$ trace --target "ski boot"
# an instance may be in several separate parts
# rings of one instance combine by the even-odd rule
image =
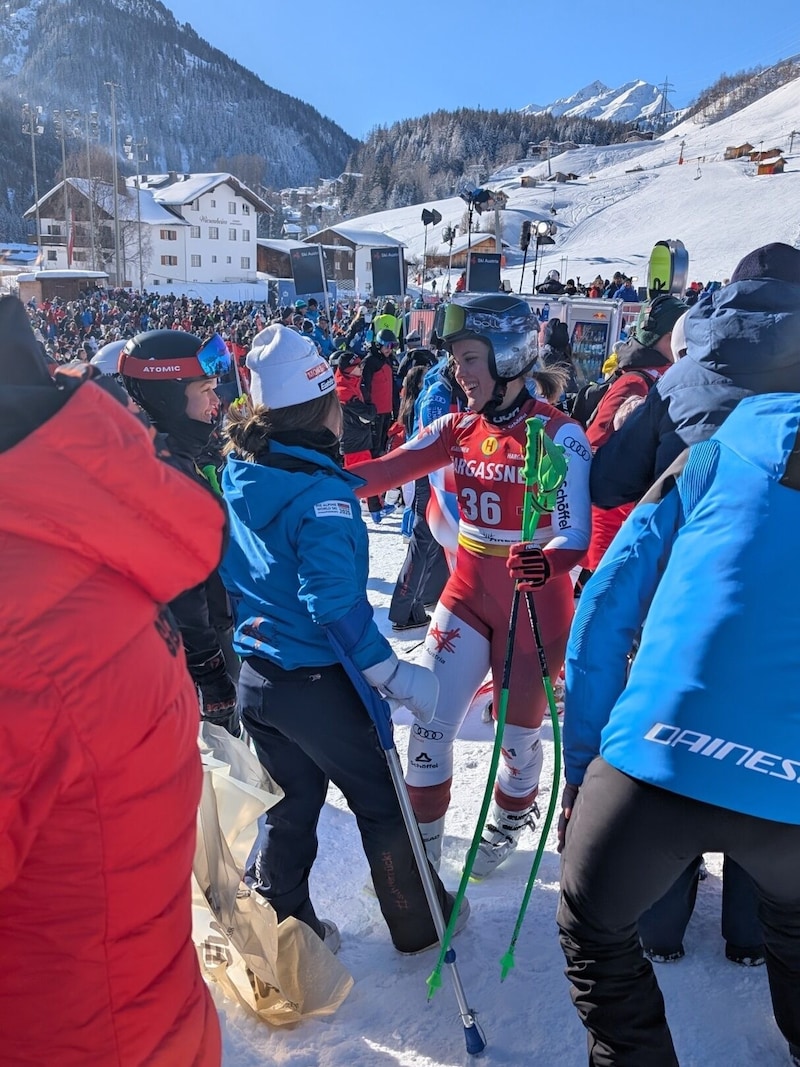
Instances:
[[[445,817],[443,816],[429,823],[418,823],[421,835],[428,859],[432,867],[438,872],[440,868],[442,855],[443,834]]]
[[[503,809],[494,801],[477,853],[471,876],[477,879],[485,878],[506,860],[517,847],[522,830],[527,826],[535,828],[534,817],[538,818],[540,813],[535,802],[520,812],[510,812]]]

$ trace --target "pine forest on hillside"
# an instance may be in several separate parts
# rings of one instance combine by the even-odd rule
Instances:
[[[549,114],[530,116],[518,111],[460,109],[454,112],[440,111],[373,130],[364,144],[356,149],[348,164],[348,170],[361,177],[345,176],[342,195],[342,211],[347,215],[358,215],[452,195],[465,183],[480,184],[497,165],[528,157],[530,144],[546,141],[602,144],[621,141],[627,128],[624,124],[581,118],[555,118]]]

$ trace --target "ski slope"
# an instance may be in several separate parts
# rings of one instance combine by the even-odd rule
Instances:
[[[271,1030],[215,991],[223,1033],[226,1067],[459,1067],[469,1061],[448,975],[432,1002],[426,1002],[426,980],[437,958],[433,952],[405,959],[393,950],[374,896],[365,891],[369,874],[354,821],[337,790],[331,787],[319,827],[320,850],[311,878],[313,899],[320,915],[336,920],[342,935],[340,958],[353,975],[356,985],[336,1015],[324,1021],[309,1021],[289,1030]],[[499,961],[509,942],[537,841],[529,834],[515,855],[489,879],[469,888],[472,917],[454,943],[465,992],[487,1034],[488,1048],[478,1062],[489,1067],[585,1067],[585,1035],[570,1000],[555,924],[559,863],[551,833],[516,953],[516,967],[501,985]],[[786,1046],[772,1018],[765,969],[743,969],[726,961],[720,932],[721,856],[708,856],[710,876],[699,888],[697,906],[686,937],[684,961],[657,967],[681,1067],[779,1067],[788,1063]],[[456,741],[453,798],[446,829],[442,875],[448,888],[456,888],[482,795],[490,753],[489,741]],[[371,558],[369,593],[379,623],[400,654],[410,654],[425,634],[421,629],[394,638],[387,620],[388,603],[405,553],[398,512],[378,527],[369,526]],[[553,757],[552,730],[544,724],[543,811],[550,797]],[[397,728],[397,747],[404,760],[407,728]],[[471,734],[489,733],[478,724]]]
[[[517,248],[523,219],[554,221],[558,228],[555,245],[544,248],[536,279],[541,282],[548,269],[560,269],[563,282],[568,276],[589,281],[598,273],[609,278],[617,268],[646,284],[647,261],[653,244],[660,240],[680,238],[690,253],[690,278],[702,281],[727,279],[741,256],[770,240],[800,245],[800,77],[714,125],[700,125],[690,118],[655,141],[605,146],[587,146],[543,160],[522,160],[497,169],[480,184],[508,195],[507,209],[500,213],[504,240],[510,245],[503,275],[519,291],[523,257]],[[457,195],[438,201],[364,216],[347,223],[396,236],[407,245],[406,260],[422,259],[424,236],[420,209],[435,207],[443,217],[440,225],[428,228],[428,254],[448,254],[441,236],[444,226],[461,224],[466,205]],[[784,174],[759,176],[750,160],[724,161],[725,148],[746,142],[759,149],[781,148],[787,163]],[[546,181],[548,172],[577,173],[577,180],[561,184]],[[533,280],[531,248],[521,291],[530,292]],[[522,188],[520,181],[525,176],[537,179],[535,188]],[[444,277],[436,287],[441,294],[447,281]],[[453,271],[452,286],[460,271]]]

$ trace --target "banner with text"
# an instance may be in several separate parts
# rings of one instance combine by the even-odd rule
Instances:
[[[467,282],[466,287],[468,292],[497,292],[500,288],[501,255],[496,253],[469,252],[467,271]]]
[[[372,277],[372,297],[389,296],[402,297],[405,292],[405,273],[401,247],[397,246],[389,248],[374,248],[370,249]]]
[[[311,244],[305,248],[295,248],[290,251],[290,260],[296,295],[301,296],[327,292],[327,287],[322,249],[320,244]]]

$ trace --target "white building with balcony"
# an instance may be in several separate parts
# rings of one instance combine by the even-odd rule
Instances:
[[[124,284],[138,288],[183,287],[195,284],[240,285],[257,282],[257,215],[272,208],[229,173],[169,175],[144,175],[139,178],[128,178],[115,199],[112,185],[104,181],[73,178],[58,184],[25,213],[27,218],[39,217],[44,269],[79,267],[106,270]],[[119,228],[119,272],[116,268],[115,231]]]
[[[221,173],[145,175],[139,180],[142,191],[151,193],[156,204],[171,213],[178,222],[175,226],[166,225],[153,234],[153,246],[146,286],[201,283],[255,284],[257,267],[257,214],[271,211],[270,206],[231,174]],[[135,189],[136,178],[128,178],[128,185]]]

